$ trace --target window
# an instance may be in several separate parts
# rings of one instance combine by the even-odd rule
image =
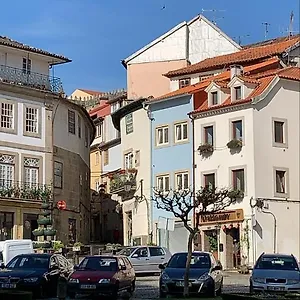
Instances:
[[[167,145],[169,142],[169,130],[168,126],[164,126],[156,128],[156,142],[157,146],[162,145]]]
[[[215,173],[211,173],[209,174],[204,174],[204,185],[205,187],[210,189],[214,189],[216,185],[215,180]]]
[[[205,126],[204,129],[204,144],[208,144],[213,146],[214,144],[214,128],[211,124],[211,126]]]
[[[36,108],[26,107],[25,120],[25,131],[31,133],[38,133],[38,109]]]
[[[78,116],[78,137],[81,138],[81,118],[82,117]]]
[[[182,87],[190,86],[191,82],[191,79],[189,78],[183,78],[185,79],[180,79],[179,82],[179,88],[184,88]]]
[[[13,235],[14,217],[14,213],[8,212],[0,212],[0,241],[3,241],[13,239]]]
[[[24,168],[25,182],[25,186],[30,188],[35,187],[38,185],[39,181],[39,159],[35,158],[26,158],[25,156],[24,161]]]
[[[274,137],[275,143],[279,143],[283,144],[284,142],[284,122],[280,121],[274,121]]]
[[[0,156],[0,187],[11,187],[14,179],[15,167],[15,156],[2,154]]]
[[[99,137],[103,136],[102,135],[102,123],[101,123],[97,125],[96,126],[96,138]]]
[[[276,170],[276,193],[282,194],[286,194],[287,191],[286,186],[286,171],[282,170]]]
[[[125,169],[132,169],[133,167],[133,162],[134,156],[132,152],[130,152],[124,155],[124,165]]]
[[[211,104],[213,105],[217,105],[218,103],[218,93],[216,90],[215,92],[211,92]]]
[[[62,189],[63,183],[63,164],[60,162],[55,161],[54,164],[54,187]]]
[[[95,155],[95,165],[98,165],[100,161],[100,159],[99,152],[96,152]]]
[[[132,113],[129,114],[125,116],[126,133],[127,134],[129,134],[133,132],[133,117]]]
[[[242,120],[236,120],[238,121],[233,121],[232,124],[232,139],[238,140],[242,140],[243,138],[243,124]]]
[[[88,127],[86,125],[85,128],[85,147],[88,147],[89,141],[88,131]]]
[[[148,257],[148,249],[145,247],[141,247],[137,249],[134,253],[135,254],[137,254],[139,258],[140,257]]]
[[[23,62],[22,66],[23,74],[31,74],[31,59],[27,58],[23,58]]]
[[[232,181],[233,189],[236,190],[244,192],[245,190],[244,173],[244,169],[235,169],[237,170],[232,170]]]
[[[68,132],[72,134],[75,134],[75,112],[70,110],[68,110]]]
[[[103,153],[103,163],[105,166],[109,164],[109,150],[107,149],[108,150],[104,150]]]
[[[1,103],[1,128],[12,129],[13,129],[14,125],[14,105],[10,103]]]
[[[189,176],[188,172],[181,172],[183,173],[179,173],[175,174],[175,178],[176,182],[175,181],[176,186],[176,190],[181,190],[188,189],[189,187]]]
[[[161,192],[166,192],[170,191],[170,179],[169,175],[160,175],[162,176],[157,176],[157,189]]]
[[[140,150],[136,150],[138,151],[135,151],[135,165],[137,168],[140,164]]]
[[[160,247],[149,247],[150,256],[164,256],[165,254],[164,250]]]
[[[183,122],[185,123],[175,124],[175,143],[178,142],[187,141],[188,139],[188,126],[187,122]]]
[[[242,90],[241,86],[236,86],[238,87],[234,87],[235,96],[235,100],[241,100],[242,98]]]

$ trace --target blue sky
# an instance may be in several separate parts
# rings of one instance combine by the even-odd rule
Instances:
[[[120,61],[176,25],[182,21],[191,19],[204,10],[216,10],[215,17],[218,25],[223,31],[236,40],[241,36],[242,44],[255,42],[264,39],[264,29],[263,22],[270,23],[268,37],[273,37],[286,35],[291,11],[294,10],[294,30],[299,31],[299,9],[300,0],[253,0],[249,1],[233,0],[184,0],[50,0],[10,0],[1,2],[1,13],[0,24],[0,35],[6,36],[24,43],[69,57],[74,62],[55,67],[55,75],[62,78],[66,93],[70,94],[75,88],[82,88],[106,91],[126,87],[126,71]],[[211,20],[214,15],[212,12],[203,12],[205,16]],[[162,10],[163,6],[167,7]]]

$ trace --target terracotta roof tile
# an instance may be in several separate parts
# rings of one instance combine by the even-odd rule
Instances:
[[[104,92],[91,90],[83,89],[79,89],[79,90],[91,95],[94,96],[102,95],[103,93]]]
[[[109,104],[105,102],[105,103],[94,108],[89,111],[89,114],[91,117],[97,115],[97,117],[104,117],[108,115],[110,115],[111,109],[110,104]]]
[[[273,42],[269,44],[252,47],[247,48],[234,53],[228,54],[206,59],[198,63],[191,65],[187,67],[175,70],[169,72],[164,76],[171,77],[180,76],[182,75],[198,73],[210,70],[221,69],[225,67],[228,67],[232,64],[239,64],[246,65],[252,62],[256,61],[261,60],[268,57],[278,55],[284,52],[289,48],[300,42],[300,36],[293,36],[295,37],[286,38],[282,40]]]
[[[300,68],[298,67],[289,67],[291,68],[286,68],[281,70],[278,72],[278,76],[281,78],[294,80],[299,81],[300,81]]]

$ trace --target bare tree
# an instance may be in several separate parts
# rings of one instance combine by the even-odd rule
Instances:
[[[220,189],[208,187],[204,187],[195,193],[189,190],[184,190],[164,192],[154,188],[154,196],[153,200],[158,208],[169,212],[173,214],[175,218],[177,218],[182,221],[184,226],[189,231],[188,244],[188,251],[184,281],[184,289],[183,296],[185,297],[189,295],[189,278],[190,266],[192,255],[192,249],[194,237],[198,233],[201,217],[207,214],[215,213],[223,210],[236,201],[235,196],[237,191],[231,191],[227,189]],[[191,218],[195,219],[191,223]]]

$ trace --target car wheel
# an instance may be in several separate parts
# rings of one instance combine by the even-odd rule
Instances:
[[[251,281],[250,284],[249,291],[252,296],[254,294],[253,285]]]
[[[118,283],[117,283],[113,290],[110,298],[113,300],[116,300],[118,297],[119,287]]]
[[[135,290],[135,282],[134,280],[131,284],[131,285],[127,290],[128,293],[133,294],[133,293]]]
[[[76,297],[76,293],[74,293],[70,292],[69,294],[68,292],[68,297],[71,299],[75,299]]]
[[[159,293],[159,297],[162,298],[166,298],[167,296],[168,295],[164,292],[160,290]]]
[[[221,296],[222,292],[223,284],[223,279],[220,286],[220,287],[216,292],[216,296]]]
[[[217,296],[215,288],[215,284],[213,283],[212,282],[210,289],[207,294],[209,296],[207,297],[215,298]]]

